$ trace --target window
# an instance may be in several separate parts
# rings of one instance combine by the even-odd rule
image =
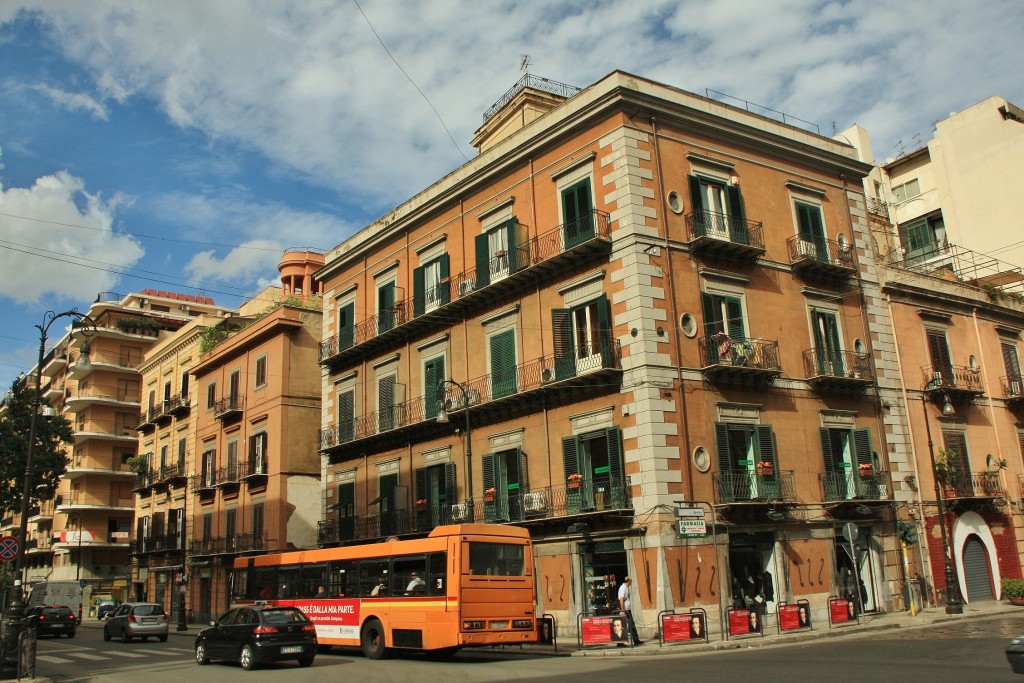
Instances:
[[[164,382],[163,391],[163,400],[166,405],[166,402],[170,401],[172,394],[172,385],[170,381]]]
[[[232,482],[238,481],[239,477],[238,449],[239,443],[238,436],[228,439],[226,446],[226,466],[225,481]]]
[[[155,390],[150,390],[148,397],[148,408],[151,415],[155,407],[156,401],[156,394]]]
[[[450,300],[450,290],[447,280],[449,276],[449,259],[447,253],[438,257],[413,270],[414,304],[414,315],[418,316],[445,304]]]
[[[255,366],[255,387],[257,388],[264,387],[267,382],[267,356],[263,355],[256,359]]]
[[[827,262],[829,257],[822,215],[820,206],[797,201],[795,207],[797,218],[799,240],[797,246],[797,256],[808,256],[817,260]]]
[[[213,514],[204,514],[202,522],[203,538],[204,539],[208,540],[213,538]]]
[[[378,431],[381,432],[393,429],[402,425],[400,411],[400,399],[403,387],[397,383],[395,375],[388,375],[378,379]]]
[[[267,434],[264,430],[250,436],[249,441],[249,453],[248,474],[253,475],[264,475],[268,473],[266,456]]]
[[[706,342],[705,361],[709,365],[719,363],[741,364],[745,359],[739,344],[746,341],[745,326],[742,301],[739,297],[722,294],[701,293]]]
[[[552,311],[553,319],[552,326],[554,338],[555,375],[558,380],[605,367],[609,367],[613,364],[610,304],[606,296],[602,295],[596,299],[571,309],[556,309]]]
[[[948,487],[956,489],[958,493],[970,493],[964,487],[970,487],[971,481],[971,469],[965,433],[961,431],[943,430],[942,434],[945,450],[951,453],[951,474],[950,479],[943,483]]]
[[[1010,396],[1020,396],[1024,390],[1024,386],[1022,382],[1018,352],[1015,344],[1010,342],[1001,342],[1001,350],[1006,374],[1007,390]]]
[[[624,487],[621,432],[616,426],[562,439],[563,462],[567,485],[566,505],[571,514],[609,507],[620,508],[624,502]]]
[[[716,444],[719,468],[718,483],[718,492],[721,502],[734,502],[760,498],[773,499],[778,497],[780,491],[779,478],[776,469],[776,451],[774,435],[770,425],[720,423],[715,424],[716,434]]]
[[[812,309],[811,313],[815,352],[814,356],[815,366],[814,371],[819,375],[838,377],[845,376],[845,365],[841,346],[837,315],[833,312]]]
[[[354,344],[354,302],[348,302],[338,307],[337,335],[338,345],[337,351],[342,351],[352,347]]]
[[[931,383],[933,387],[950,386],[955,386],[955,381],[949,348],[944,330],[926,330],[927,343],[932,364],[932,376]]]
[[[498,576],[526,576],[524,545],[499,543],[470,542],[469,547],[469,573],[475,575]]]
[[[915,220],[902,224],[899,229],[901,242],[907,259],[922,259],[939,253],[946,247],[946,233],[941,213],[936,215]]]
[[[563,239],[566,250],[593,237],[594,233],[594,209],[591,190],[590,179],[586,178],[563,190],[562,195]]]
[[[337,417],[337,437],[338,443],[344,443],[350,441],[354,438],[354,389],[347,389],[349,390],[340,391],[337,396],[337,404],[338,408]]]
[[[484,455],[482,459],[483,471],[483,484],[485,491],[484,506],[485,522],[518,520],[523,518],[522,496],[527,490],[527,473],[525,455],[521,449],[516,448]]]
[[[921,194],[919,178],[915,178],[895,186],[891,189],[897,203],[905,201]]]
[[[377,329],[377,333],[381,334],[393,328],[399,322],[397,318],[396,299],[396,287],[394,281],[389,281],[378,286],[377,295],[377,312],[378,318]]]
[[[232,507],[227,509],[225,515],[225,536],[229,545],[229,548],[233,550],[235,545],[235,538],[237,531],[237,508]]]
[[[160,448],[159,463],[160,471],[162,474],[166,472],[167,466],[170,465],[168,456],[169,452],[169,445],[162,445]]]
[[[396,492],[398,485],[398,475],[393,473],[379,475],[378,482],[379,492],[377,500],[379,525],[379,533],[383,536],[391,535],[405,521],[398,518],[399,512],[396,508],[397,499]]]
[[[187,400],[189,391],[189,372],[185,370],[182,374],[180,384],[181,388],[180,395],[182,398]]]
[[[517,393],[516,341],[514,328],[490,336],[488,340],[490,357],[491,383],[492,398],[500,398]]]
[[[427,529],[450,522],[450,507],[457,500],[455,473],[455,466],[451,463],[444,463],[415,470],[415,507],[418,528]]]
[[[252,549],[262,549],[264,545],[263,540],[265,534],[264,503],[258,502],[252,505]]]
[[[869,429],[820,428],[820,437],[824,463],[824,483],[827,500],[839,500],[857,498],[880,499],[881,493],[873,464],[870,433]]]
[[[446,377],[444,356],[439,356],[428,360],[424,364],[424,387],[423,391],[425,419],[432,420],[437,416],[438,410],[444,399],[444,394],[442,386]]]
[[[336,505],[338,517],[338,540],[343,541],[355,539],[355,523],[356,519],[355,508],[355,483],[350,481],[337,484],[338,499]]]
[[[187,451],[187,437],[180,437],[178,441],[177,460],[178,474],[183,476],[185,472],[185,467]]]
[[[207,410],[212,410],[215,408],[217,401],[217,392],[216,381],[208,383],[207,390],[206,406]]]
[[[201,485],[207,488],[212,487],[215,482],[216,452],[213,448],[203,451],[201,469]]]
[[[693,229],[697,236],[704,236],[733,241],[749,245],[749,236],[744,216],[739,187],[727,185],[725,181],[701,176],[689,175],[690,196],[692,205]]]
[[[229,407],[233,409],[240,407],[240,370],[235,369],[229,374],[229,386],[228,391]]]

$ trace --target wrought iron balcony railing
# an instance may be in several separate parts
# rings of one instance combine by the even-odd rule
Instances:
[[[1024,398],[1024,378],[1019,374],[1006,376],[1000,378],[1001,385],[1004,397],[1008,399],[1020,399]]]
[[[960,473],[940,483],[944,490],[943,494],[944,498],[951,499],[976,498],[993,498],[1006,497],[997,472],[984,472],[975,474],[971,473]]]
[[[804,362],[806,377],[825,377],[870,380],[874,379],[872,366],[868,355],[849,351],[832,352],[818,349],[812,349],[804,351]]]
[[[594,240],[610,242],[610,214],[595,209],[589,214],[496,254],[485,264],[486,274],[474,267],[449,277],[438,285],[424,291],[422,301],[415,295],[401,301],[354,326],[343,330],[320,343],[319,362],[331,362],[340,354],[401,327],[431,312],[441,311],[448,305],[477,295],[495,284],[529,271],[540,264]]]
[[[889,472],[876,470],[872,467],[861,466],[853,466],[848,470],[827,472],[821,476],[824,500],[832,502],[848,500],[887,500],[891,498],[891,481]]]
[[[935,365],[921,367],[923,383],[927,392],[939,391],[973,393],[979,395],[983,393],[983,387],[980,368],[950,365],[943,366]]]
[[[214,408],[214,417],[217,419],[226,419],[237,415],[241,413],[244,407],[244,396],[240,394],[230,394],[216,401]]]
[[[218,468],[216,475],[216,481],[218,486],[225,486],[239,483],[244,468],[244,464],[237,461]]]
[[[193,556],[204,556],[232,554],[267,550],[267,537],[266,532],[248,532],[245,533],[199,539],[192,539],[189,544],[189,553]]]
[[[781,370],[779,358],[778,342],[772,340],[732,338],[722,332],[699,340],[699,347],[703,367],[722,365],[763,370]]]
[[[838,268],[853,270],[857,267],[852,245],[840,243],[834,240],[824,239],[810,239],[795,235],[787,240],[789,255],[791,263],[808,262],[834,266]]]
[[[590,348],[571,349],[572,353],[561,356],[549,356],[508,368],[506,371],[488,374],[465,383],[466,396],[471,406],[482,405],[506,397],[538,389],[600,370],[621,368],[621,347],[618,341],[612,339],[610,333],[606,333]],[[389,408],[336,423],[319,432],[320,451],[326,451],[341,445],[393,430],[409,427],[435,418],[442,403],[436,397],[422,396]],[[447,411],[452,412],[464,409],[462,392],[449,386],[443,400]]]
[[[716,503],[750,503],[795,502],[794,472],[790,471],[782,471],[772,468],[771,473],[760,473],[755,470],[731,470],[717,473],[713,475]]]
[[[686,215],[686,221],[690,240],[707,237],[761,249],[764,247],[761,222],[709,211],[697,211]]]
[[[621,480],[608,477],[594,477],[580,480],[578,486],[568,484],[531,489],[530,491],[508,491],[484,495],[474,500],[472,505],[465,501],[452,504],[434,502],[405,509],[364,516],[337,516],[318,523],[318,542],[323,545],[427,531],[439,525],[481,522],[496,523],[521,523],[588,513],[599,513],[605,511],[632,511],[633,504],[630,487]]]

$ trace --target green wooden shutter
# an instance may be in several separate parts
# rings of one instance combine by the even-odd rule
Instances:
[[[427,484],[427,468],[418,468],[414,470],[415,492],[414,497],[416,501],[421,500],[428,500],[428,504],[434,501],[429,501],[429,490]]]
[[[741,300],[733,298],[725,298],[728,334],[732,340],[745,340],[745,335],[743,321],[743,312]]]
[[[490,337],[491,368],[492,398],[500,398],[517,393],[517,377],[515,362],[515,330],[508,330]]]
[[[354,303],[350,302],[338,308],[338,352],[352,347],[354,343]]]
[[[572,330],[571,313],[570,309],[552,309],[552,318],[553,347],[554,351],[556,379],[560,380],[571,377],[576,375],[575,357]]]
[[[701,185],[700,180],[697,176],[689,175],[688,180],[693,214],[703,211],[703,199],[701,191]]]
[[[952,373],[952,365],[945,333],[941,331],[933,330],[927,330],[928,345],[933,367],[933,372],[941,372],[944,383],[952,384],[953,380]]]
[[[457,500],[457,482],[455,476],[455,463],[444,463],[443,467],[444,485],[443,494],[445,498],[441,502],[447,505],[454,504]]]
[[[398,530],[397,524],[398,520],[396,507],[395,490],[398,484],[398,474],[387,474],[379,477],[380,495],[381,500],[377,507],[380,512],[379,523],[379,535],[389,535]]]
[[[715,422],[715,439],[718,461],[719,476],[718,491],[721,502],[731,502],[735,499],[734,484],[734,479],[737,475],[733,467],[729,447],[728,428],[727,423]]]
[[[514,273],[529,264],[523,256],[518,248],[518,222],[516,218],[512,218],[505,222],[500,229],[505,232],[505,242],[507,245],[507,257],[509,272]]]
[[[378,288],[378,322],[377,329],[379,335],[393,328],[395,324],[395,286],[393,282],[390,282]]]
[[[355,538],[355,482],[346,482],[338,485],[338,500],[337,504],[339,532],[338,539],[342,541],[349,540]]]
[[[413,269],[413,313],[415,317],[421,316],[425,311],[426,296],[425,287],[425,266],[421,266]]]
[[[476,277],[476,282],[475,289],[479,289],[490,284],[490,259],[488,234],[482,234],[475,237]]]
[[[691,213],[691,224],[693,232],[692,237],[702,237],[707,235],[707,225],[713,225],[713,218],[708,216],[705,212],[700,180],[697,176],[689,175],[688,180],[692,208]]]
[[[451,299],[451,283],[449,282],[450,272],[450,256],[446,253],[440,256],[438,260],[439,264],[439,274],[441,282],[438,286],[438,290],[435,294],[435,298],[439,306],[449,303]]]
[[[760,460],[768,462],[776,466],[776,451],[774,435],[770,425],[755,425]]]
[[[394,392],[396,381],[394,376],[389,376],[381,379],[378,384],[378,428],[380,432],[394,428]]]
[[[338,410],[337,433],[339,443],[350,441],[354,438],[354,391],[350,390],[340,393],[337,398],[338,404]]]
[[[731,241],[746,244],[750,244],[750,238],[745,219],[743,205],[739,186],[726,186],[726,192],[727,208],[729,215],[729,229]]]
[[[497,515],[497,500],[486,501],[486,492],[492,488],[496,488],[495,479],[495,462],[496,456],[492,453],[487,453],[482,458],[482,471],[483,477],[482,482],[485,495],[484,504],[484,521],[489,523],[494,521]]]
[[[563,437],[562,442],[563,466],[567,483],[569,475],[579,473],[579,467],[578,454],[579,446],[578,437]],[[581,493],[583,489],[570,489],[566,488],[566,514],[577,514],[582,506]]]
[[[440,356],[425,362],[424,367],[424,417],[429,420],[434,419],[443,400],[442,396],[439,400],[438,387],[445,378],[444,356]]]
[[[820,440],[824,462],[824,467],[826,475],[836,472],[839,468],[836,467],[835,459],[831,447],[830,430],[827,428],[819,428]]]
[[[563,191],[562,195],[563,203],[563,236],[565,247],[570,248],[591,238],[594,232],[593,209],[590,191],[590,178],[581,181]]]
[[[599,339],[597,341],[601,350],[602,362],[602,368],[609,368],[614,367],[615,360],[613,351],[614,345],[614,341],[613,328],[611,318],[611,306],[610,301],[606,295],[602,294],[596,301],[596,308],[597,314]]]
[[[854,430],[853,435],[854,445],[857,465],[868,465],[873,466],[872,448],[871,441],[870,429],[865,428]]]
[[[521,448],[516,450],[516,457],[518,464],[518,480],[520,491],[525,492],[529,490],[529,481],[526,454]]]
[[[614,509],[621,509],[625,507],[625,484],[622,437],[620,427],[610,427],[605,430],[609,467],[609,495],[608,499]]]

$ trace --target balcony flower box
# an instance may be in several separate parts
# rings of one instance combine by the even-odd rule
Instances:
[[[427,507],[427,499],[420,499],[415,502],[415,508],[416,512],[425,512]]]
[[[860,476],[865,478],[873,475],[873,465],[865,463],[858,466],[858,471]]]
[[[496,488],[490,488],[484,491],[484,502],[491,503],[495,501],[496,493]]]
[[[774,476],[775,472],[775,468],[773,463],[766,461],[761,461],[756,464],[756,471],[759,476]]]
[[[583,475],[576,473],[568,476],[567,481],[567,487],[570,489],[578,489],[582,486],[583,480]]]

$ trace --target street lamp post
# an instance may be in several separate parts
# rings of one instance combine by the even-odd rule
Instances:
[[[35,376],[35,384],[29,423],[29,432],[25,460],[20,511],[18,546],[15,564],[14,585],[5,620],[6,624],[3,642],[3,651],[6,659],[10,659],[17,650],[19,637],[24,627],[23,614],[24,610],[23,577],[25,561],[25,546],[27,538],[27,530],[37,419],[41,404],[42,374],[48,330],[56,320],[67,317],[87,323],[95,331],[96,323],[87,315],[72,309],[58,314],[48,310],[44,315],[43,323],[35,326],[39,330],[40,338]],[[83,367],[87,367],[89,357],[83,353]]]
[[[940,484],[937,473],[928,413],[926,395],[922,391],[921,398],[926,430],[927,442],[935,490],[939,527],[944,556],[944,567],[947,590],[945,610],[946,614],[963,614],[963,604],[958,581],[954,573],[952,564],[953,550],[949,543],[946,529],[945,510]],[[947,415],[954,413],[952,406],[947,397],[944,402],[943,413]]]
[[[83,556],[82,555],[82,531],[83,521],[80,513],[76,515],[78,531],[78,555],[76,563],[76,581],[79,585],[79,593],[80,599],[78,613],[78,624],[82,623],[83,602],[84,596],[81,584],[81,568]]]
[[[467,505],[468,517],[470,521],[475,521],[473,495],[472,491],[473,481],[472,469],[473,465],[471,439],[471,426],[469,410],[469,396],[465,385],[450,379],[444,379],[437,386],[437,398],[439,402],[439,407],[436,419],[436,423],[445,424],[449,422],[448,414],[444,404],[444,399],[446,392],[446,388],[450,386],[458,389],[462,398],[462,404],[465,415],[465,421],[466,441],[465,452],[468,482],[467,489]]]

